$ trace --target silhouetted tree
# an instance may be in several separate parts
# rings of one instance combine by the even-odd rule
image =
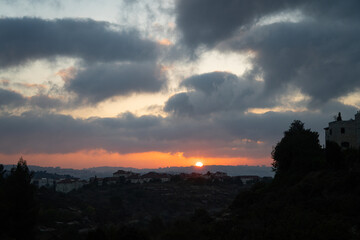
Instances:
[[[4,178],[5,172],[4,167],[1,163],[0,165],[0,184],[2,184],[4,180]]]
[[[278,175],[291,170],[294,171],[300,172],[312,170],[318,166],[321,158],[322,153],[322,149],[318,138],[319,137],[318,133],[304,128],[304,123],[298,120],[294,120],[291,124],[289,130],[284,132],[284,136],[281,140],[272,151],[273,164],[273,169],[276,173]]]
[[[34,228],[36,224],[37,209],[34,197],[35,193],[35,187],[31,184],[31,180],[33,173],[30,172],[28,168],[25,160],[21,157],[17,164],[17,166],[11,169],[10,175],[5,180],[4,188],[5,194],[4,198],[4,203],[6,207],[5,216],[6,221],[5,226],[7,235],[12,238],[19,239],[34,239],[35,237]]]
[[[5,172],[4,167],[1,163],[0,165],[0,216],[1,214],[0,221],[0,239],[1,239],[4,233],[5,229],[5,224],[6,220],[3,215],[6,209],[5,203],[4,184],[4,176]]]
[[[108,239],[105,233],[102,229],[98,228],[94,231],[92,231],[88,233],[86,240],[106,240]]]
[[[329,141],[326,142],[326,147],[325,152],[326,160],[330,167],[335,169],[344,168],[345,166],[345,162],[344,155],[342,151],[340,146],[335,142]]]

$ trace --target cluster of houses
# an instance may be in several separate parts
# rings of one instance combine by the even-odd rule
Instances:
[[[55,191],[60,192],[67,193],[73,190],[76,190],[82,187],[87,184],[88,184],[88,181],[84,180],[76,179],[61,179],[59,180],[47,178],[41,178],[39,179],[33,179],[32,178],[31,183],[37,187],[40,188],[45,187],[43,188],[55,189]]]
[[[257,176],[243,176],[229,177],[226,173],[222,172],[216,172],[214,173],[208,172],[204,174],[198,173],[193,173],[189,174],[185,173],[175,174],[177,175],[164,173],[151,172],[144,174],[135,173],[130,171],[119,170],[114,173],[112,177],[98,178],[96,176],[89,179],[89,181],[77,179],[63,179],[57,180],[44,178],[40,179],[33,179],[32,183],[38,187],[52,188],[59,192],[67,193],[73,190],[77,190],[87,184],[91,183],[96,184],[100,186],[120,183],[141,184],[152,182],[167,183],[165,182],[176,181],[204,180],[214,182],[221,182],[234,180],[235,181],[246,185],[257,182],[261,180],[261,178]]]

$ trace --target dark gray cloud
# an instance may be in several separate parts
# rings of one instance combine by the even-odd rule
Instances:
[[[313,101],[312,104],[320,104],[332,99],[339,97],[351,92],[358,90],[360,86],[358,80],[360,77],[360,28],[358,24],[346,25],[334,23],[331,25],[310,21],[304,21],[296,23],[278,23],[257,27],[245,33],[240,37],[236,37],[222,44],[228,49],[240,51],[254,51],[256,55],[252,62],[262,76],[265,82],[266,94],[274,96],[286,92],[287,87],[294,86],[300,88],[302,92],[312,97]]]
[[[245,144],[241,141],[233,144],[230,143],[240,137],[234,136],[225,131],[223,131],[217,123],[205,118],[200,121],[194,121],[193,119],[165,118],[152,116],[136,117],[130,114],[126,114],[115,118],[94,118],[82,120],[73,118],[69,116],[50,114],[42,114],[38,112],[29,112],[18,116],[6,116],[0,117],[0,130],[2,134],[0,138],[0,152],[5,153],[67,153],[81,150],[96,149],[104,149],[112,152],[127,153],[152,151],[171,152],[183,152],[187,155],[200,152],[205,156],[217,156],[232,155],[233,151],[229,149],[229,145],[249,146],[255,144],[247,142]]]
[[[194,112],[194,107],[192,103],[190,101],[189,93],[187,92],[182,92],[184,93],[180,93],[176,94],[169,98],[165,104],[164,111],[173,113],[176,115],[192,115]]]
[[[166,77],[162,71],[160,66],[152,62],[148,62],[144,63],[137,63],[115,64],[112,63],[89,65],[76,73],[74,77],[67,80],[64,87],[69,91],[74,92],[82,99],[90,103],[96,103],[115,96],[126,95],[136,92],[157,92],[162,88],[166,81]]]
[[[195,47],[201,44],[209,45],[211,46],[229,37],[239,28],[253,23],[263,16],[273,12],[285,9],[299,1],[288,1],[280,0],[270,1],[264,0],[258,1],[236,0],[219,1],[215,0],[178,0],[176,5],[177,19],[177,24],[183,35],[184,42],[191,47]]]
[[[209,0],[177,0],[176,5],[177,23],[178,27],[182,33],[185,44],[193,48],[203,44],[209,46],[213,45],[229,38],[237,31],[242,28],[248,28],[263,17],[293,10],[298,10],[309,16],[323,19],[336,18],[344,20],[349,20],[360,19],[358,12],[360,8],[360,2],[356,0],[348,0],[339,2],[335,0],[320,0],[316,1],[308,0],[275,0],[271,1],[263,0],[254,1],[240,0],[229,0],[225,1]]]
[[[214,72],[194,76],[193,76],[184,80],[180,85],[187,88],[188,92],[176,94],[167,101],[164,108],[165,111],[174,113],[177,115],[189,115],[189,116],[210,114],[214,112],[224,111],[239,110],[243,111],[251,107],[267,107],[275,103],[262,97],[263,82],[256,81],[250,78],[240,78],[233,74],[226,72]]]
[[[308,107],[318,108],[327,102],[355,91],[359,91],[360,86],[357,80],[360,76],[360,16],[358,12],[360,8],[360,2],[355,0],[337,1],[333,0],[327,1],[323,0],[315,1],[302,0],[292,1],[283,0],[271,1],[250,1],[236,0],[224,1],[186,0],[177,2],[177,22],[187,45],[193,48],[203,44],[208,47],[214,47],[222,51],[252,52],[255,56],[252,60],[254,73],[262,77],[265,83],[264,90],[262,97],[266,99],[273,99],[289,93],[289,89],[299,88],[302,93],[312,97]],[[257,24],[262,17],[274,16],[280,13],[290,13],[296,11],[301,12],[304,17],[297,22],[290,22],[282,21],[266,25]]]
[[[22,95],[13,91],[0,88],[0,109],[6,107],[19,107],[25,104],[26,100]]]
[[[63,109],[69,107],[70,107],[68,102],[65,102],[57,98],[51,97],[47,95],[43,94],[38,94],[40,95],[35,95],[31,97],[28,99],[28,103],[30,106],[34,106],[38,107],[42,109]]]
[[[7,106],[7,109],[14,109],[20,106],[28,107],[26,109],[44,109],[51,110],[74,109],[87,105],[92,105],[116,96],[123,96],[135,93],[155,93],[166,87],[166,73],[162,71],[161,66],[151,62],[145,62],[141,63],[103,63],[83,65],[79,70],[63,77],[65,82],[64,87],[54,86],[47,91],[41,90],[38,94],[28,97],[22,95],[13,91],[0,88],[0,106]],[[68,96],[68,92],[76,94]]]
[[[323,129],[337,112],[339,108],[343,109],[344,119],[352,118],[357,109],[336,103],[328,105],[326,111],[320,112],[269,112],[265,114],[247,114],[232,112],[221,113],[195,118],[186,118],[173,116],[163,117],[150,115],[138,117],[130,113],[126,113],[114,118],[101,118],[75,119],[69,116],[36,112],[28,112],[18,116],[4,115],[0,117],[0,153],[66,153],[92,149],[103,149],[113,152],[128,153],[152,151],[169,152],[184,152],[185,156],[201,155],[207,157],[231,157],[270,158],[271,149],[281,138],[283,133],[294,119],[299,119],[305,122],[305,126],[321,133],[320,138],[323,144]]]
[[[67,19],[47,20],[36,18],[2,18],[0,21],[0,67],[7,67],[19,65],[31,60],[47,58],[53,58],[59,56],[75,57],[83,59],[90,62],[106,61],[140,61],[152,59],[156,58],[156,43],[146,39],[142,39],[139,33],[133,30],[129,31],[116,31],[110,28],[110,24],[106,22],[101,22],[88,19]]]
[[[68,109],[72,109],[77,107],[75,101],[61,99],[57,97],[52,97],[46,94],[39,94],[28,97],[14,91],[7,89],[0,88],[0,110],[5,110],[5,111],[18,109],[18,108],[22,107],[26,109],[30,108],[31,109],[40,109],[53,110]]]

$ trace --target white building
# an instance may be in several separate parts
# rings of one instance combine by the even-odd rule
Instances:
[[[52,188],[55,184],[55,180],[53,179],[44,178],[41,178],[37,179],[31,179],[31,183],[38,187],[39,188],[43,187],[48,188]]]
[[[260,179],[260,177],[259,176],[249,175],[243,175],[245,176],[240,176],[240,178],[243,184],[245,185],[251,183],[255,183],[259,181]]]
[[[358,149],[360,145],[360,112],[358,111],[355,115],[355,119],[352,119],[344,121],[342,120],[341,113],[337,116],[336,121],[329,122],[329,127],[324,128],[325,132],[325,138],[326,142],[332,141],[336,143],[344,149],[350,148],[354,148]]]
[[[72,179],[62,179],[64,180],[59,180],[56,184],[56,188],[54,189],[58,192],[59,192],[67,193],[73,190],[76,190],[82,187],[88,183],[84,180]]]

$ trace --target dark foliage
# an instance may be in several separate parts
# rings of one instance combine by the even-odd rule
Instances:
[[[11,170],[10,175],[3,179],[2,180],[1,189],[2,194],[1,203],[1,211],[3,214],[1,227],[3,227],[3,231],[1,232],[4,238],[17,239],[29,239],[27,240],[35,239],[35,230],[38,208],[35,199],[35,187],[30,183],[33,174],[28,169],[26,162],[21,157],[17,164],[18,165]]]
[[[322,161],[322,150],[318,137],[319,137],[318,133],[304,128],[304,123],[296,119],[290,126],[289,130],[284,132],[284,136],[281,140],[272,151],[273,164],[273,169],[276,173],[277,177],[285,173],[294,172],[302,173],[317,169],[321,167]]]
[[[359,152],[353,149],[343,150],[336,144],[328,143],[324,154],[320,146],[317,133],[304,128],[304,123],[295,120],[274,149],[273,154],[276,177],[274,181],[261,181],[248,188],[243,188],[229,207],[219,211],[209,211],[219,206],[218,201],[226,201],[236,184],[232,183],[208,183],[201,181],[189,181],[184,183],[179,180],[171,183],[150,183],[142,185],[135,185],[120,183],[100,186],[93,184],[68,194],[61,194],[45,189],[40,189],[38,195],[41,201],[40,223],[54,229],[53,234],[39,234],[40,239],[82,239],[87,240],[96,239],[103,240],[130,239],[153,240],[183,239],[210,240],[273,240],[284,239],[288,240],[305,239],[335,240],[342,239],[360,239],[360,185]],[[13,181],[12,179],[19,175],[14,168],[8,178],[3,178],[3,171],[0,164],[0,193],[4,197],[5,186]],[[31,176],[25,164],[18,165],[21,178],[27,183]],[[4,203],[13,212],[15,206],[10,206],[8,202],[1,201],[1,211],[5,212]],[[21,225],[28,233],[31,240],[32,232]],[[180,214],[191,210],[192,214]],[[177,216],[169,219],[169,214]]]

